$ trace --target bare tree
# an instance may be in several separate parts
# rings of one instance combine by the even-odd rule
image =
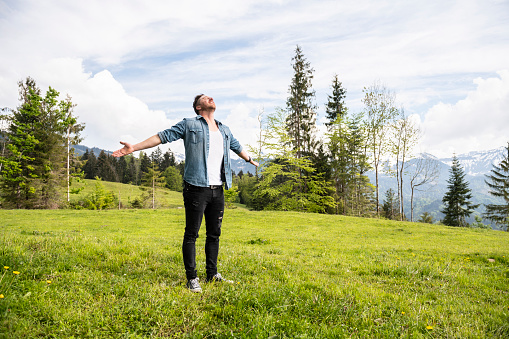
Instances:
[[[411,216],[410,221],[413,221],[413,209],[414,191],[425,191],[436,185],[436,181],[439,176],[439,163],[433,159],[427,157],[422,159],[422,157],[417,159],[414,172],[410,174],[411,198]],[[426,189],[420,187],[429,184],[431,185]]]
[[[76,105],[72,103],[72,99],[68,94],[65,101],[61,102],[60,107],[64,114],[64,118],[63,125],[66,131],[67,156],[66,167],[67,196],[67,202],[71,201],[70,200],[70,187],[71,181],[70,164],[71,158],[74,154],[74,150],[71,149],[71,145],[76,145],[83,140],[79,133],[84,130],[85,126],[77,122],[77,117],[73,116],[73,112]]]
[[[262,165],[263,159],[263,150],[262,148],[265,141],[265,135],[263,132],[263,121],[264,109],[263,107],[259,109],[259,110],[257,118],[259,123],[259,133],[257,142],[257,146],[247,145],[249,152],[255,156],[255,160]],[[258,174],[259,169],[257,166],[255,169],[255,176],[258,181],[259,177],[259,172]]]
[[[412,156],[412,151],[421,136],[421,132],[420,129],[410,117],[406,116],[403,107],[399,111],[399,119],[392,124],[392,128],[391,139],[389,140],[390,150],[396,160],[396,168],[395,168],[398,190],[397,195],[399,203],[399,208],[400,220],[404,220],[404,204],[403,183],[405,164]]]
[[[7,140],[5,133],[9,125],[9,118],[7,114],[0,114],[0,155],[1,157],[5,156]],[[8,108],[1,108],[0,112],[5,112],[10,113],[10,109]],[[3,162],[0,162],[0,171],[1,173],[2,169]]]
[[[371,87],[362,89],[365,94],[363,101],[365,108],[366,123],[368,139],[368,147],[367,151],[371,156],[375,174],[376,206],[377,216],[379,216],[380,207],[379,198],[379,173],[382,157],[387,151],[387,145],[386,141],[388,132],[391,125],[399,110],[395,107],[395,94],[388,89],[377,80]]]

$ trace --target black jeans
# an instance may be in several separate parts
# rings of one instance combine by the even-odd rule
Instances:
[[[221,228],[224,210],[224,194],[222,186],[217,186],[213,188],[207,187],[197,187],[184,182],[184,189],[183,193],[186,218],[186,224],[182,248],[183,254],[183,259],[186,272],[186,276],[188,280],[193,279],[197,277],[196,264],[196,248],[195,244],[204,215],[205,215],[206,231],[206,241],[205,245],[206,263],[206,273],[208,279],[212,278],[217,272],[217,261],[219,249],[219,238],[221,234]]]

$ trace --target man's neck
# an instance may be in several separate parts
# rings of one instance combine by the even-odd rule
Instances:
[[[207,123],[209,127],[209,130],[214,131],[218,130],[218,127],[216,123],[214,118],[214,114],[215,110],[208,111],[206,110],[202,110],[204,111],[200,111],[200,115],[204,118]]]

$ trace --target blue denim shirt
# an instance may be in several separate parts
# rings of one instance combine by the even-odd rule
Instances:
[[[172,127],[158,133],[159,138],[163,144],[181,139],[183,139],[185,148],[185,159],[184,180],[190,184],[196,186],[205,187],[209,186],[207,171],[207,161],[209,150],[209,128],[205,119],[201,115],[193,118],[186,118]],[[216,120],[218,126],[223,138],[224,153],[222,174],[221,175],[223,182],[226,182],[226,190],[232,186],[232,175],[229,149],[238,154],[242,151],[242,147],[238,141],[233,136],[229,128]]]

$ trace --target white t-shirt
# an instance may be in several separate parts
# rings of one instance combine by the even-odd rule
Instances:
[[[221,174],[221,168],[223,160],[224,153],[223,148],[223,138],[221,132],[218,130],[214,132],[209,130],[209,150],[207,162],[207,168],[209,185],[222,185]]]

